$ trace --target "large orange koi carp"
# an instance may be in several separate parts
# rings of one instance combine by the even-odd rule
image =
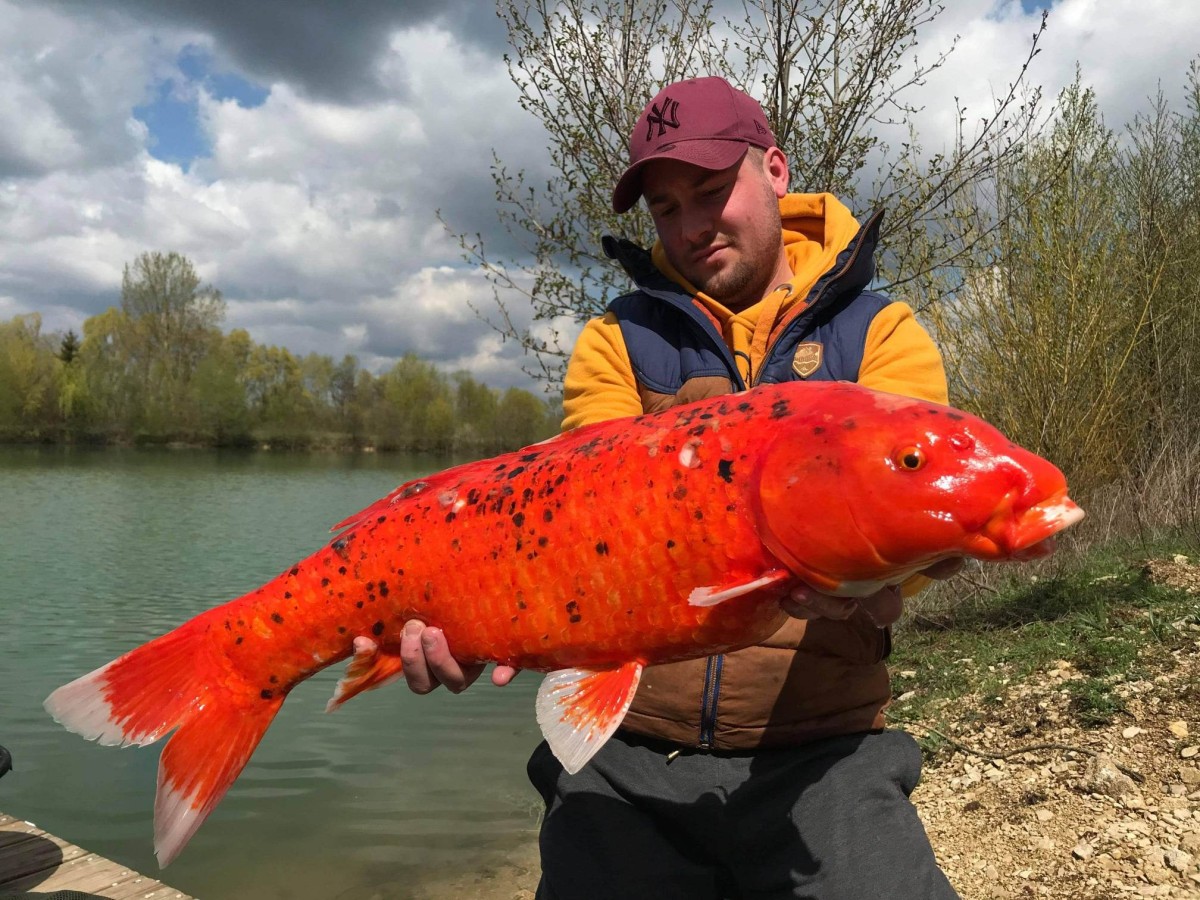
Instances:
[[[778,600],[801,581],[835,596],[865,596],[950,556],[995,560],[1029,558],[1050,552],[1053,535],[1082,517],[1059,470],[973,416],[943,406],[838,383],[791,383],[578,429],[548,442],[410,482],[339,525],[336,539],[260,588],[206,612],[50,694],[45,707],[64,726],[102,744],[149,744],[175,731],[160,756],[154,843],[160,865],[172,861],[236,778],[292,688],[326,666],[353,657],[328,709],[401,675],[399,644],[404,622],[413,617],[443,629],[450,648],[461,663],[489,661],[548,672],[537,699],[537,721],[567,771],[578,771],[620,724],[646,665],[728,651],[766,639],[785,619]]]

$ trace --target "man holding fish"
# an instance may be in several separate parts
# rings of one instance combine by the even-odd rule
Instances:
[[[647,667],[621,727],[580,772],[568,775],[543,741],[529,761],[529,776],[546,801],[539,900],[796,897],[836,900],[957,897],[940,870],[909,796],[920,775],[920,750],[910,735],[884,729],[890,686],[886,667],[891,625],[900,615],[903,598],[925,582],[919,574],[855,600],[800,587],[781,602],[792,618],[763,644],[712,657]],[[945,404],[948,392],[939,353],[908,307],[868,290],[881,213],[861,225],[831,194],[789,194],[789,167],[758,103],[720,78],[697,78],[670,85],[646,105],[630,137],[630,164],[613,191],[614,210],[624,212],[644,198],[660,238],[650,253],[626,241],[605,238],[605,252],[627,269],[637,288],[585,326],[565,375],[564,430],[783,381],[850,381],[879,390]],[[459,665],[439,629],[409,621],[400,642],[404,676],[418,694],[442,685],[457,693],[473,683],[484,667]],[[958,571],[960,560],[945,560],[922,574],[942,579]],[[496,666],[491,681],[503,686],[516,674],[512,667]]]

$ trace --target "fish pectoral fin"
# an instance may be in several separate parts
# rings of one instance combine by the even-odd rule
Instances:
[[[551,749],[568,773],[573,774],[581,770],[620,725],[636,691],[643,668],[642,662],[631,661],[614,670],[566,669],[549,673],[540,685],[536,702],[537,720]]]
[[[793,578],[792,574],[787,569],[773,569],[758,578],[729,583],[717,586],[698,587],[692,590],[687,600],[690,605],[704,607],[716,605],[727,600]]]
[[[398,648],[394,651],[365,636],[359,636],[354,639],[354,654],[349,663],[344,677],[337,683],[333,697],[327,703],[326,712],[331,712],[350,699],[363,691],[375,689],[402,676],[403,668]]]

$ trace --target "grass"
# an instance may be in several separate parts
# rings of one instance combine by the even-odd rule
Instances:
[[[1200,563],[1200,542],[1191,530],[1163,533],[1136,542],[1118,541],[1034,565],[1013,567],[1001,574],[968,571],[961,583],[939,586],[932,598],[914,597],[904,620],[898,625],[891,659],[896,695],[912,694],[892,706],[895,720],[930,718],[937,709],[974,694],[981,718],[989,705],[1000,703],[1008,687],[1063,660],[1085,677],[1065,683],[1071,698],[1069,709],[1083,728],[1111,724],[1125,709],[1112,687],[1121,680],[1132,680],[1174,666],[1173,651],[1195,642],[1197,635],[1185,626],[1200,621],[1200,595],[1149,582],[1143,573],[1144,561],[1186,555],[1193,564]],[[991,576],[991,585],[977,580]]]

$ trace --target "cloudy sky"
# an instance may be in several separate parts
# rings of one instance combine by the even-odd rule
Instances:
[[[245,327],[257,341],[339,356],[351,352],[376,371],[410,350],[451,370],[464,367],[492,386],[529,385],[517,347],[503,344],[467,304],[489,306],[490,288],[463,260],[435,212],[466,233],[482,232],[493,250],[510,249],[497,222],[488,170],[494,148],[512,169],[543,167],[546,143],[536,122],[521,112],[504,66],[505,35],[490,3],[473,0],[26,0],[0,0],[0,320],[37,310],[49,330],[79,328],[85,318],[118,303],[122,266],[146,250],[180,251],[227,297],[227,327]],[[1188,63],[1200,47],[1200,4],[1160,0],[955,0],[922,38],[923,58],[958,33],[960,46],[920,99],[926,108],[925,141],[935,144],[957,96],[983,114],[1011,77],[1046,6],[1051,19],[1031,76],[1052,97],[1081,68],[1111,126],[1126,121],[1160,85],[1179,109]]]

